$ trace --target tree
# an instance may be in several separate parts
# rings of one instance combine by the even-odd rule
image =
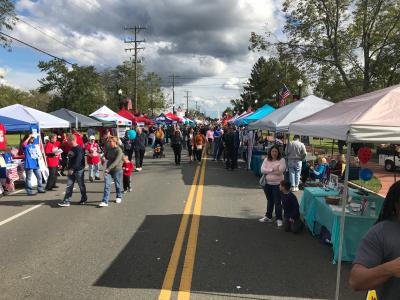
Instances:
[[[396,83],[399,79],[397,72],[400,66],[400,57],[397,49],[400,41],[400,5],[398,0],[329,0],[317,1],[303,0],[295,1],[285,0],[283,7],[286,19],[284,30],[287,41],[272,41],[270,33],[264,36],[252,33],[250,40],[250,48],[254,50],[264,50],[279,47],[290,57],[292,62],[301,69],[306,71],[309,78],[316,82],[321,78],[326,82],[331,82],[333,87],[344,87],[343,97],[352,96]],[[332,77],[326,80],[326,69]]]
[[[117,92],[120,88],[122,91],[122,98],[129,97],[133,98],[134,92],[134,70],[130,62],[126,62],[125,64],[119,65],[112,69],[109,69],[101,73],[102,81],[107,92],[110,108],[117,109],[119,105],[119,96]],[[161,89],[161,79],[156,73],[149,73],[145,74],[142,66],[138,66],[138,83],[137,87],[138,91],[138,108],[143,113],[150,113],[152,109],[154,111],[159,110],[165,107],[165,99]]]
[[[18,19],[16,17],[14,4],[12,1],[8,0],[0,0],[0,30],[1,32],[4,28],[8,30],[12,30]],[[10,46],[11,40],[6,37],[2,35],[0,35],[0,45],[1,45],[6,48]]]
[[[48,104],[50,100],[50,96],[46,93],[41,93],[37,90],[32,90],[28,92],[10,86],[4,85],[0,85],[0,106],[3,107],[15,104],[20,104],[34,108],[43,111],[47,111]]]
[[[56,59],[48,62],[39,61],[39,67],[42,71],[47,73],[46,78],[39,80],[40,84],[39,92],[52,92],[52,98],[49,104],[49,111],[56,110],[60,108],[67,108],[80,113],[87,115],[93,112],[100,106],[106,104],[107,96],[101,80],[101,78],[93,66],[83,66],[73,65],[71,70],[68,69],[64,61]]]
[[[248,83],[244,88],[244,92],[241,96],[243,100],[243,110],[247,110],[250,106],[255,109],[267,104],[274,106],[278,106],[278,95],[280,90],[286,85],[292,94],[297,94],[297,81],[302,78],[305,83],[306,81],[305,77],[302,73],[295,65],[282,54],[278,58],[273,57],[267,60],[263,57],[260,57],[253,67]],[[258,100],[257,104],[254,100]]]
[[[15,104],[19,103],[22,104],[26,104],[28,101],[29,97],[29,93],[10,86],[4,85],[0,85],[0,107],[4,107]]]

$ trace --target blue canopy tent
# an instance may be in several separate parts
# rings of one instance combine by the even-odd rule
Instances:
[[[6,132],[18,132],[31,131],[32,126],[34,126],[38,124],[36,123],[32,123],[20,120],[7,117],[3,116],[0,115],[0,123],[1,123],[5,126],[6,130]]]
[[[158,124],[166,125],[170,125],[173,124],[173,121],[167,117],[166,118],[165,114],[161,113],[159,116],[154,119],[154,121]]]
[[[249,114],[242,118],[239,118],[233,122],[237,126],[246,126],[251,123],[254,122],[255,122],[263,118],[274,111],[275,111],[275,108],[267,104],[266,104],[253,113]]]

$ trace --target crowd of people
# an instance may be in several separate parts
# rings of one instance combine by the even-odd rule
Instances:
[[[210,156],[214,162],[224,160],[224,165],[229,171],[237,168],[240,146],[246,145],[247,139],[235,126],[226,126],[222,128],[218,123],[213,125],[192,127],[186,125],[158,126],[145,131],[141,128],[136,129],[135,138],[131,138],[128,130],[122,139],[111,135],[108,130],[98,142],[92,133],[87,139],[76,130],[70,134],[64,133],[60,136],[50,134],[44,146],[48,169],[48,178],[44,187],[40,168],[38,148],[35,144],[36,137],[32,134],[26,135],[21,142],[21,150],[25,156],[26,190],[28,195],[33,195],[32,176],[36,175],[38,194],[58,188],[57,183],[58,174],[68,177],[64,199],[58,204],[63,207],[70,207],[75,181],[78,185],[81,193],[79,204],[85,204],[88,200],[85,181],[85,166],[88,165],[89,182],[100,181],[100,169],[104,171],[104,192],[99,207],[109,206],[112,185],[114,181],[116,194],[115,203],[122,203],[123,194],[132,191],[131,175],[134,170],[138,172],[142,171],[146,147],[150,146],[155,153],[158,148],[163,152],[167,144],[173,149],[175,166],[182,165],[182,150],[187,150],[188,164],[196,161],[200,164],[204,153]],[[273,223],[275,218],[277,227],[293,233],[299,233],[304,229],[304,224],[300,216],[299,203],[295,194],[306,180],[310,179],[324,182],[331,173],[341,177],[346,167],[346,161],[342,153],[329,161],[322,155],[317,158],[318,163],[314,166],[309,164],[306,159],[307,153],[306,148],[299,136],[294,136],[293,140],[284,145],[278,142],[269,147],[267,155],[261,166],[262,177],[260,181],[267,200],[266,214],[258,220],[263,223]],[[399,231],[400,201],[400,181],[391,187],[383,204],[382,211],[376,225],[363,238],[355,260],[350,279],[351,286],[356,290],[376,289],[382,298],[395,299],[399,293],[399,244],[396,235]]]

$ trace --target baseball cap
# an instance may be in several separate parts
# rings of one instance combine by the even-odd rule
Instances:
[[[88,138],[91,140],[95,140],[95,136],[92,135]]]

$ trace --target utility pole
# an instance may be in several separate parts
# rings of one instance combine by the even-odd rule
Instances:
[[[125,40],[125,43],[134,44],[134,48],[126,48],[125,51],[130,51],[128,52],[134,51],[133,59],[134,69],[134,93],[135,111],[138,111],[137,96],[137,89],[138,91],[137,84],[138,79],[137,72],[137,65],[142,62],[142,61],[138,59],[138,51],[140,50],[144,50],[144,47],[139,47],[140,44],[145,42],[145,40],[138,40],[137,37],[138,33],[142,30],[146,30],[146,27],[140,26],[136,26],[132,27],[125,27],[125,30],[132,31],[134,36],[133,39],[129,40]]]
[[[174,73],[170,76],[168,77],[172,78],[172,90],[173,94],[172,99],[173,97],[172,101],[173,107],[173,114],[175,114],[175,82],[176,84],[175,80],[180,77],[178,76]]]
[[[185,91],[186,95],[186,116],[188,116],[189,110],[189,95],[190,91]]]

